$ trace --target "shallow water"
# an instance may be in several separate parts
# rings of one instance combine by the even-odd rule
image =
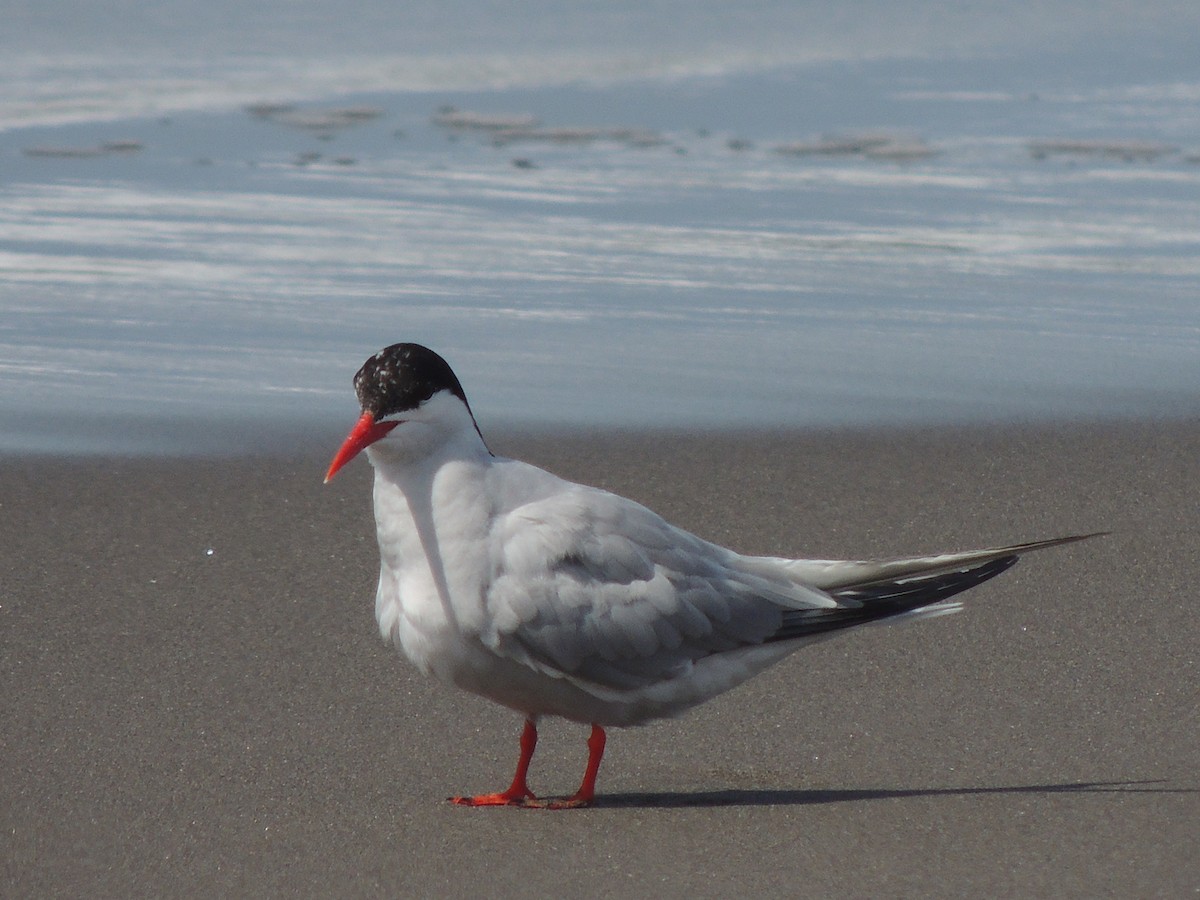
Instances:
[[[1072,5],[944,21],[921,5],[856,7],[859,19],[767,4],[732,27],[717,8],[655,4],[623,19],[600,6],[564,11],[529,3],[504,20],[482,3],[457,5],[466,30],[433,6],[396,23],[382,4],[348,17],[313,1],[287,15],[230,20],[182,2],[126,47],[82,16],[75,35],[26,19],[29,51],[0,64],[13,88],[0,103],[0,291],[1,449],[142,452],[204,451],[252,433],[266,445],[348,422],[355,411],[348,380],[364,357],[388,342],[416,339],[442,352],[458,370],[482,424],[756,427],[1195,414],[1200,406],[1200,321],[1194,296],[1200,267],[1200,61],[1178,35],[1200,12],[1143,4],[1125,18],[1085,14]],[[515,120],[509,131],[434,122],[444,106]],[[169,26],[193,15],[192,38]]]

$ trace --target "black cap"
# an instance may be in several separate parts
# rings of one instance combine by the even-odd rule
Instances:
[[[413,343],[397,343],[383,349],[367,360],[354,376],[354,386],[362,409],[373,414],[376,420],[416,408],[439,391],[447,390],[467,404],[465,394],[458,379],[449,365],[441,356],[424,346]]]

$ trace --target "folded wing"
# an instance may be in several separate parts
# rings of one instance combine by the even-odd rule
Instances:
[[[796,580],[775,562],[743,557],[674,527],[645,507],[605,492],[580,487],[521,507],[497,521],[492,542],[492,578],[486,599],[489,627],[482,639],[494,650],[543,671],[610,689],[634,689],[687,674],[694,663],[708,656],[768,642],[783,626],[785,611],[832,609],[838,605],[831,597]]]
[[[696,663],[716,654],[790,641],[800,643],[872,621],[944,614],[960,608],[946,599],[1002,573],[1023,553],[1084,539],[1078,536],[978,551],[879,561],[813,561],[741,556],[676,528],[645,507],[600,490],[575,488],[520,507],[497,521],[492,535],[490,588],[485,599],[488,615],[483,640],[495,651],[544,672],[608,690],[634,690],[688,674]]]

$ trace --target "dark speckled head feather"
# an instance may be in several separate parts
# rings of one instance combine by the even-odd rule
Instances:
[[[441,356],[424,346],[413,343],[398,343],[383,349],[367,360],[354,377],[355,390],[363,411],[372,412],[376,420],[416,408],[440,390],[447,390],[468,405],[460,383],[450,366]]]

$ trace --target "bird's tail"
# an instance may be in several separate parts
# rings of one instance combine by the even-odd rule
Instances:
[[[1002,547],[924,557],[872,561],[804,561],[800,564],[819,570],[817,578],[810,571],[802,576],[838,601],[838,607],[785,611],[782,626],[771,640],[785,640],[819,635],[876,621],[899,622],[907,619],[926,618],[958,612],[962,603],[948,600],[952,596],[982,583],[1010,568],[1025,553],[1079,541],[1107,533],[1099,532]]]

